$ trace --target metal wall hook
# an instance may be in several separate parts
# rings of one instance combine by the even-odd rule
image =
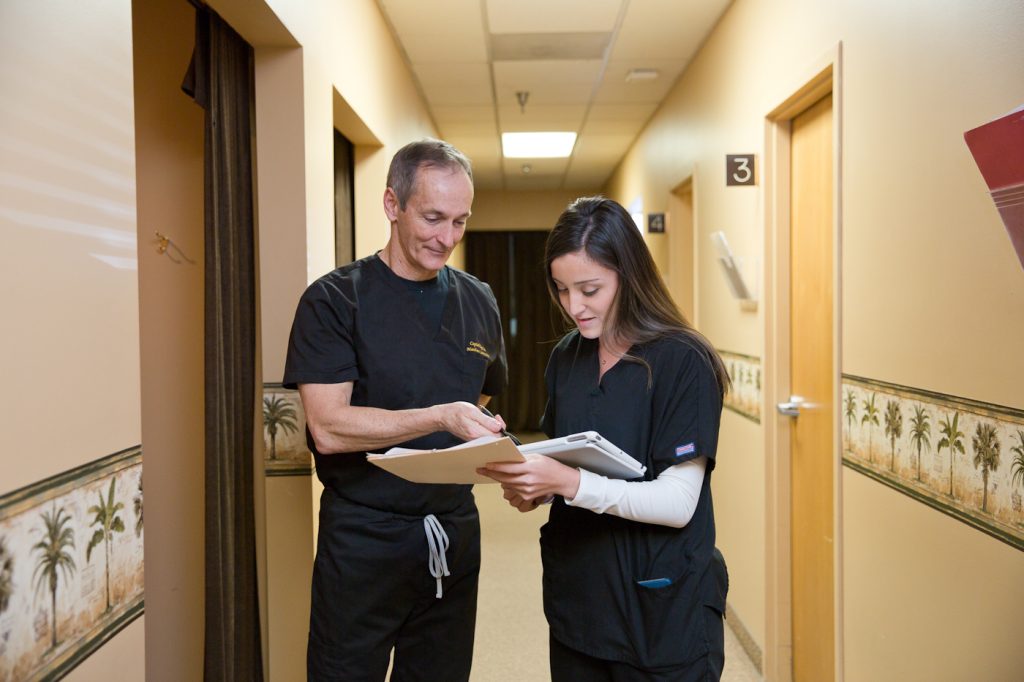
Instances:
[[[157,231],[155,233],[157,240],[157,252],[162,255],[166,254],[172,262],[180,264],[183,260],[193,265],[196,263],[190,258],[168,237]],[[176,258],[172,250],[178,254],[181,258]]]

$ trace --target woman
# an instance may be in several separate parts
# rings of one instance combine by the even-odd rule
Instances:
[[[599,196],[577,199],[562,215],[547,241],[545,256],[550,294],[576,328],[561,339],[552,353],[545,375],[549,400],[541,424],[550,438],[593,429],[647,466],[644,480],[616,481],[535,454],[520,464],[490,464],[483,472],[502,483],[505,500],[523,512],[552,499],[549,521],[541,530],[545,614],[549,623],[552,680],[718,680],[724,662],[722,617],[727,587],[726,567],[716,544],[709,475],[714,467],[722,399],[730,381],[720,358],[708,341],[687,323],[675,306],[630,215],[617,203]]]

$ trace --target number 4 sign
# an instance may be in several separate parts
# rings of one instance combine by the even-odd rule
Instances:
[[[732,186],[755,185],[755,154],[742,154],[736,155],[728,154],[726,157],[726,164],[727,186]]]

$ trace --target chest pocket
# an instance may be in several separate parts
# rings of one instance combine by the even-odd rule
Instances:
[[[492,347],[496,343],[481,336],[474,336],[465,346],[465,355],[461,364],[461,370],[465,380],[470,388],[475,391],[476,397],[481,393],[488,368],[496,351]]]

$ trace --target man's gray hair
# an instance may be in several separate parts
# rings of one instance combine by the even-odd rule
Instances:
[[[472,183],[473,177],[471,163],[465,155],[449,143],[435,139],[427,138],[405,145],[395,154],[390,165],[387,178],[387,186],[393,190],[398,200],[400,208],[404,211],[409,198],[413,193],[417,173],[421,167],[439,167],[464,171]]]

